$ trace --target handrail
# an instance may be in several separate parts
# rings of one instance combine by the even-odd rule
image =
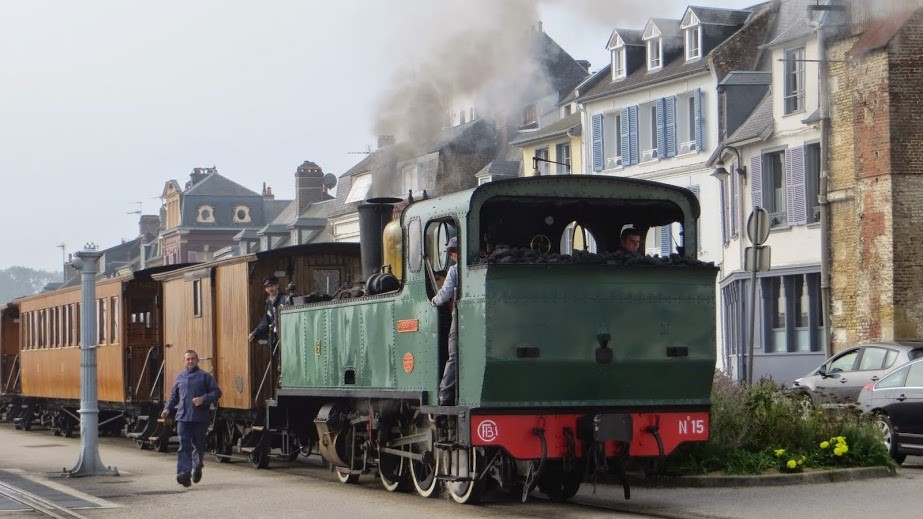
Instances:
[[[151,355],[155,351],[155,347],[149,347],[141,372],[138,377],[138,383],[134,392],[135,395],[139,394],[141,385],[144,379],[144,376],[147,370]]]
[[[154,394],[163,374],[164,369],[165,365],[165,359],[161,363],[160,367],[152,385],[150,394],[149,398],[153,400],[154,398]]]
[[[258,399],[266,382],[267,378],[270,374],[273,366],[273,360],[281,342],[282,341],[277,340],[275,344],[272,348],[270,358],[263,376],[257,391],[254,395],[253,402],[254,404],[258,405]]]
[[[10,376],[7,381],[6,388],[5,386],[4,392],[9,393],[11,388],[10,387],[11,382],[14,380],[13,374],[15,373],[15,379],[18,384],[20,373],[20,369],[18,369],[19,363],[19,354],[17,353],[14,358],[12,365],[15,367],[10,370]],[[12,386],[15,388],[15,385]]]

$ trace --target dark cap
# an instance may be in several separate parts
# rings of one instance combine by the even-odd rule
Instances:
[[[277,277],[273,276],[269,276],[264,280],[263,284],[264,288],[265,286],[274,285],[278,285],[279,281]]]

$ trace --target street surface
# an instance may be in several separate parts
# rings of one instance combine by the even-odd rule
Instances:
[[[484,506],[459,506],[447,498],[425,499],[410,493],[387,493],[372,476],[364,476],[357,485],[344,485],[314,456],[291,462],[272,462],[269,470],[255,470],[244,460],[220,465],[208,457],[202,482],[187,489],[175,483],[175,453],[161,454],[137,449],[133,443],[121,438],[101,438],[101,459],[106,465],[119,468],[120,477],[67,478],[62,472],[77,464],[81,440],[56,437],[44,430],[19,431],[0,423],[0,517],[39,517],[38,513],[3,497],[3,488],[30,486],[26,491],[46,496],[85,518],[130,517],[314,517],[324,514],[346,517],[429,519],[436,517],[481,518],[509,517],[562,519],[575,518],[703,517],[714,518],[775,518],[800,517],[823,518],[911,517],[918,513],[918,496],[923,488],[923,458],[910,457],[898,477],[811,485],[735,488],[652,488],[633,486],[631,501],[623,500],[621,487],[600,484],[594,494],[592,485],[586,483],[572,503],[558,504],[536,497],[524,505],[513,495],[490,496]]]

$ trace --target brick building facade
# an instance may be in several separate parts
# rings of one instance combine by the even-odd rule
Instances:
[[[851,23],[841,38],[831,39],[827,48],[830,102],[828,190],[830,285],[830,340],[834,353],[861,342],[923,338],[923,247],[918,237],[923,220],[923,120],[918,113],[923,100],[923,9],[912,10],[920,1],[894,3],[892,9],[871,16],[867,6],[853,5]]]

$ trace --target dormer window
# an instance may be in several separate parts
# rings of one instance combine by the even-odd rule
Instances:
[[[702,57],[702,33],[699,19],[691,9],[689,9],[681,22],[681,28],[684,32],[685,48],[686,61],[698,59]]]
[[[626,54],[624,46],[612,50],[612,76],[613,80],[622,79],[626,77],[626,60],[625,58]]]
[[[646,43],[647,57],[647,67],[649,72],[658,70],[662,68],[663,60],[662,35],[659,29],[651,22],[649,22],[644,33],[643,39]]]
[[[204,223],[215,223],[214,210],[212,206],[208,205],[203,205],[198,207],[197,212],[197,222]]]
[[[658,36],[658,38],[647,41],[648,67],[649,70],[656,70],[661,68],[662,64],[662,49],[661,40]]]
[[[685,30],[686,42],[686,57],[687,61],[699,58],[701,57],[701,33],[699,25]]]

